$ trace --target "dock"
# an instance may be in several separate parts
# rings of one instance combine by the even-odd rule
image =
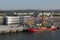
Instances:
[[[23,27],[22,26],[12,25],[0,25],[0,34],[8,33],[19,32],[23,31]]]

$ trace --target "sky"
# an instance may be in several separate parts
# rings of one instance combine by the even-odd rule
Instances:
[[[51,10],[56,9],[60,9],[60,0],[0,0],[0,10],[15,10],[28,9],[32,9],[45,10]]]

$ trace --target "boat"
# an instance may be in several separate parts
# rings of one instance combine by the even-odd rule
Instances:
[[[30,28],[29,27],[28,32],[35,33],[33,32],[45,31],[54,31],[58,29],[55,27],[48,28],[44,27],[41,28]]]
[[[29,28],[28,31],[29,32],[33,33],[38,31],[37,30],[36,28]]]
[[[45,31],[49,31],[47,30],[53,31],[57,30],[57,27],[53,25],[49,27],[43,27],[44,23],[43,20],[44,22],[43,16],[43,12],[42,15],[42,20],[41,27],[39,28],[30,28],[29,27],[28,32],[35,33],[33,32]],[[30,23],[30,25],[31,25],[31,24]]]

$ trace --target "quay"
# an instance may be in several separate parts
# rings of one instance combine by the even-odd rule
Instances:
[[[23,27],[22,26],[12,25],[0,25],[0,34],[10,33],[17,32],[22,32],[23,31]]]

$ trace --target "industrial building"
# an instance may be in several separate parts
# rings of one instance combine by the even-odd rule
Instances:
[[[6,16],[4,15],[11,16],[15,16],[28,15],[37,15],[41,13],[47,14],[48,15],[53,14],[54,15],[58,15],[56,14],[60,15],[59,12],[60,14],[60,10],[0,10],[0,16]]]

